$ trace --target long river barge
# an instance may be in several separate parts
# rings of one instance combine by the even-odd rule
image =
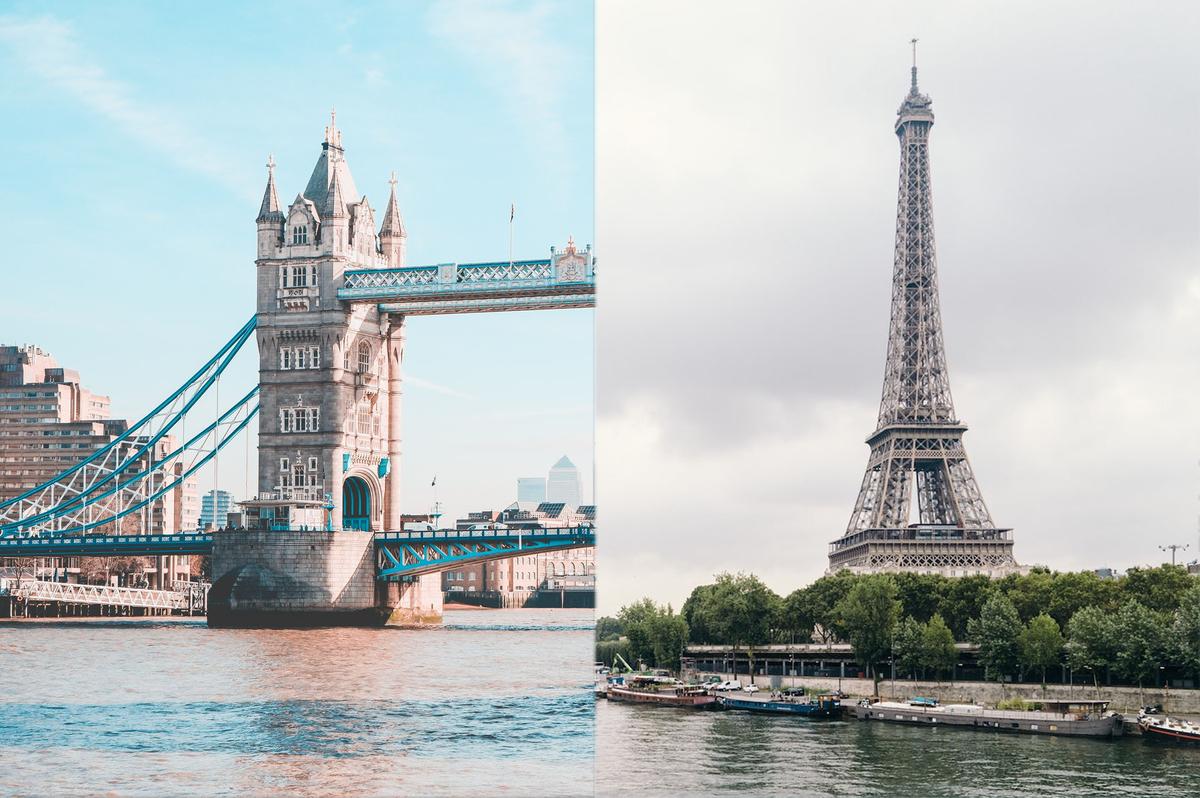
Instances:
[[[702,709],[716,709],[716,698],[702,688],[676,686],[654,687],[649,686],[641,688],[626,686],[611,686],[607,693],[608,700],[644,704]]]
[[[1107,710],[1108,701],[1044,701],[1042,710],[1033,711],[989,709],[973,704],[954,704],[940,705],[928,700],[906,703],[889,701],[861,702],[852,709],[858,719],[935,727],[941,726],[1011,732],[1102,738],[1118,737],[1124,733],[1122,715]]]
[[[773,699],[766,700],[746,697],[723,695],[716,698],[720,709],[741,710],[761,714],[771,714],[818,718],[828,718],[839,717],[842,712],[840,702],[836,696],[827,694],[808,699],[796,700],[785,699],[781,700]]]

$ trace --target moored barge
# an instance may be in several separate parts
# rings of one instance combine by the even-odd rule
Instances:
[[[840,702],[835,695],[825,694],[810,699],[792,700],[785,698],[763,700],[759,699],[724,695],[716,698],[721,709],[749,711],[753,713],[786,715],[815,718],[827,718],[838,717],[841,712]]]
[[[656,705],[701,709],[715,708],[717,699],[702,688],[683,686],[640,687],[631,685],[610,687],[607,696],[609,700]]]
[[[925,699],[920,704],[889,701],[861,702],[853,708],[855,716],[860,719],[928,726],[942,726],[1025,733],[1105,738],[1123,735],[1123,721],[1121,715],[1107,710],[1108,701],[1041,701],[1043,709],[1033,711],[989,709],[973,704],[956,704],[940,705]]]

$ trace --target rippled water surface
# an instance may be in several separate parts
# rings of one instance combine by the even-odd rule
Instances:
[[[591,610],[448,611],[444,629],[209,630],[201,620],[154,620],[9,623],[0,626],[0,794],[37,795],[563,795],[590,795],[593,791],[593,700],[590,694],[592,617]]]
[[[752,715],[739,712],[709,712],[597,702],[597,794],[603,796],[671,796],[686,792],[701,795],[724,793],[769,796],[961,796],[965,798],[1032,796],[1150,796],[1161,798],[1200,795],[1200,749],[1176,748],[1132,738],[1112,741],[1001,734],[970,730],[934,729],[856,721],[820,721]]]

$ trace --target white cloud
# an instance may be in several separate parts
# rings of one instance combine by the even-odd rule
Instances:
[[[179,167],[198,173],[251,200],[257,199],[257,190],[247,183],[245,177],[232,167],[228,157],[173,117],[169,109],[154,107],[139,100],[134,87],[112,76],[80,45],[74,28],[68,23],[49,16],[34,18],[0,17],[0,43],[7,47],[21,66],[48,86],[64,93],[119,128],[134,140],[166,157]]]

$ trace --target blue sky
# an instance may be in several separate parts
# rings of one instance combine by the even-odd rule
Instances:
[[[87,388],[112,395],[114,416],[137,417],[183,380],[253,313],[255,225],[268,152],[274,154],[281,200],[288,203],[307,183],[333,105],[356,183],[381,216],[392,169],[409,234],[409,264],[507,258],[509,204],[516,202],[515,256],[542,257],[572,234],[581,245],[593,237],[593,22],[590,2],[526,3],[104,3],[0,3],[0,104],[5,122],[0,128],[0,219],[6,244],[0,265],[0,343],[37,343],[82,375]],[[411,319],[406,357],[405,506],[413,512],[427,509],[433,473],[450,515],[512,501],[517,477],[542,474],[565,452],[583,469],[586,496],[592,495],[593,311],[550,312]],[[221,486],[243,495],[245,449],[237,444],[221,466]],[[256,379],[255,360],[244,355],[222,387],[227,398]]]

